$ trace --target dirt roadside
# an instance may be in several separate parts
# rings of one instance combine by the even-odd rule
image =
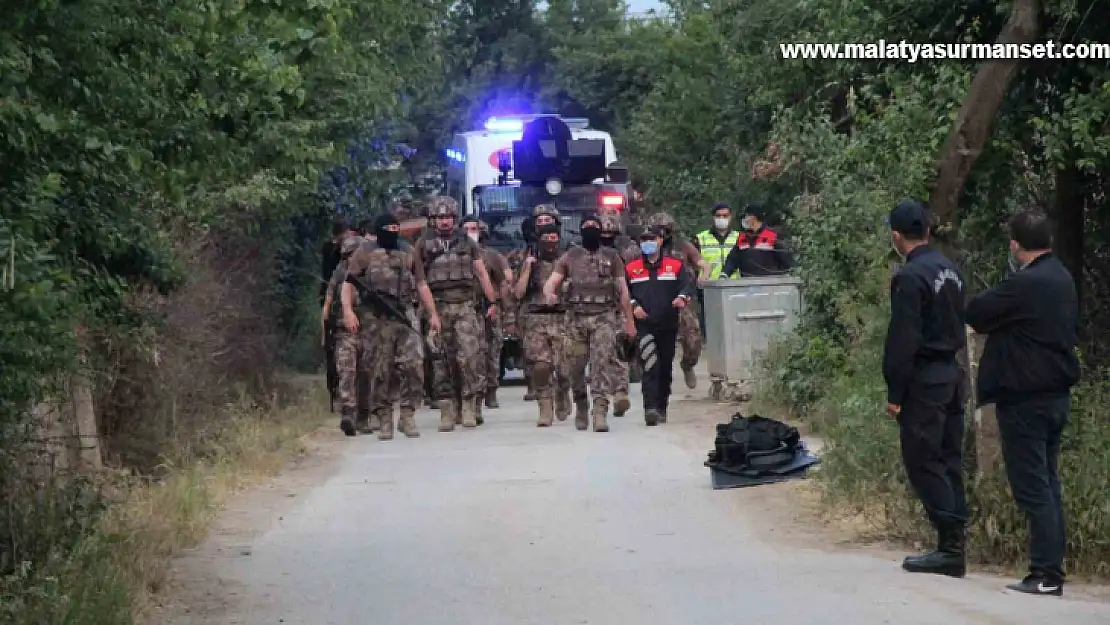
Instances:
[[[766,539],[802,548],[839,552],[861,552],[899,562],[907,553],[904,546],[876,538],[879,530],[858,516],[833,515],[821,504],[819,485],[813,478],[775,484],[721,491],[721,495],[729,498],[739,514]],[[737,411],[750,416],[746,405],[709,400],[700,389],[691,391],[681,388],[672,396],[671,411],[673,415],[666,426],[676,434],[676,442],[704,458],[713,447],[716,424],[727,422]],[[1069,585],[1069,597],[1100,601],[1110,601],[1110,586],[1085,580],[1077,580]],[[819,456],[823,444],[819,437],[807,436],[804,424],[790,423],[798,428],[807,446]],[[990,576],[999,575],[1007,579],[1022,572],[976,567],[973,574]],[[706,468],[707,487],[710,477]],[[820,464],[813,470],[820,471]]]
[[[159,604],[144,616],[142,623],[164,625],[207,625],[236,622],[231,616],[243,590],[234,582],[220,576],[220,561],[232,557],[249,557],[251,543],[272,525],[283,521],[284,513],[298,505],[302,497],[335,473],[344,449],[342,438],[336,436],[335,429],[328,427],[318,431],[308,438],[304,455],[291,461],[280,474],[247,488],[239,493],[223,508],[204,541],[195,548],[184,551],[173,558],[165,587],[159,594]]]

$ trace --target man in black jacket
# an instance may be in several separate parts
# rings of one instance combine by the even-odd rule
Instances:
[[[1013,496],[1028,518],[1030,537],[1030,576],[1007,588],[1031,594],[1062,596],[1066,539],[1058,467],[1061,433],[1068,419],[1070,390],[1079,380],[1079,364],[1075,349],[1077,341],[1078,297],[1073,277],[1052,252],[1052,224],[1046,215],[1031,210],[1017,214],[1009,221],[1011,260],[1016,271],[999,285],[973,298],[967,306],[967,323],[988,337],[979,365],[977,391],[979,405],[995,403],[1004,459]]]
[[[680,313],[689,303],[694,294],[695,282],[692,271],[681,258],[661,252],[666,230],[663,226],[654,226],[640,236],[641,256],[626,264],[625,270],[635,323],[639,348],[639,357],[643,367],[642,387],[646,425],[653,426],[665,421],[671,387]]]
[[[964,279],[953,263],[928,245],[930,215],[920,203],[903,199],[887,217],[894,249],[906,262],[891,281],[891,316],[883,359],[883,372],[887,387],[887,413],[899,423],[903,461],[908,478],[938,534],[937,550],[923,555],[904,558],[904,570],[961,577],[966,573],[965,528],[969,517],[962,473],[962,447],[964,428],[964,374],[955,357],[967,342],[964,321]]]

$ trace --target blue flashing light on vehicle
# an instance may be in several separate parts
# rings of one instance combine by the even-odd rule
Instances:
[[[444,151],[447,158],[454,161],[462,163],[466,161],[466,157],[464,153],[458,150],[452,149],[446,149]]]
[[[492,132],[521,132],[523,129],[524,121],[520,119],[500,119],[496,117],[492,117],[485,122],[485,130]]]

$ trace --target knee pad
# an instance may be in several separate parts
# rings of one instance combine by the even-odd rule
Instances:
[[[550,363],[542,362],[538,362],[533,365],[532,378],[533,382],[538,386],[547,386],[550,382],[553,370]]]

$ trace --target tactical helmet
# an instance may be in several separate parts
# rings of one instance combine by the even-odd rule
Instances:
[[[617,358],[623,362],[631,362],[637,353],[637,346],[635,338],[622,331],[617,334],[615,349]]]
[[[437,196],[431,200],[428,212],[430,217],[436,218],[441,217],[458,217],[458,205],[455,199],[449,196]]]
[[[557,209],[553,204],[547,203],[535,205],[532,214],[533,218],[543,215],[549,215],[557,220],[561,217]]]
[[[673,230],[675,226],[675,221],[670,215],[664,212],[660,212],[652,215],[649,219],[648,227],[657,226],[661,226],[668,229]]]
[[[602,231],[606,233],[619,233],[621,230],[621,225],[619,217],[614,214],[604,214],[601,219],[601,223]]]

